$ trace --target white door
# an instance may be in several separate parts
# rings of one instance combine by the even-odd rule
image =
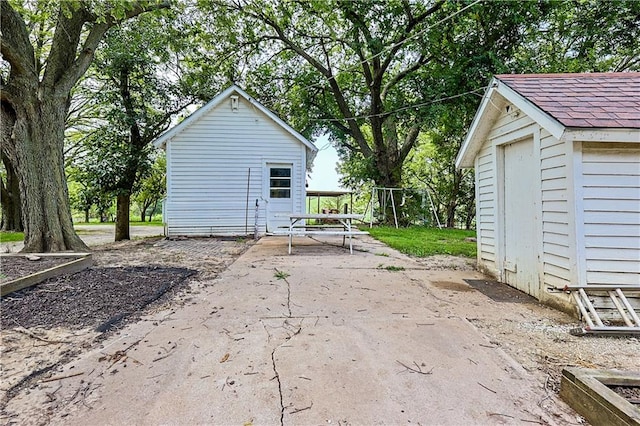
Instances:
[[[504,193],[504,278],[506,283],[535,297],[539,295],[539,286],[537,274],[537,258],[535,229],[536,213],[535,199],[536,181],[536,165],[533,154],[533,139],[529,139],[504,146]]]
[[[267,196],[268,201],[267,208],[267,232],[276,232],[289,225],[290,221],[286,215],[293,213],[293,190],[292,186],[293,178],[293,169],[292,164],[281,164],[267,163],[267,181],[266,186],[268,191]]]

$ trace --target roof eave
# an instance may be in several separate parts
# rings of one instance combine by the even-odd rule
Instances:
[[[640,128],[588,128],[568,127],[563,136],[563,140],[567,141],[594,142],[613,142],[636,143],[640,143]]]
[[[505,83],[494,77],[491,81],[485,94],[460,151],[456,159],[456,168],[472,168],[476,157],[500,112],[505,101],[512,104],[552,134],[555,138],[560,139],[565,132],[565,126],[511,88]],[[500,97],[505,100],[500,101]]]
[[[500,109],[496,102],[495,98],[497,82],[494,77],[491,81],[484,95],[480,106],[476,113],[466,137],[454,163],[457,169],[474,167],[474,159],[490,129],[491,125],[499,113]]]

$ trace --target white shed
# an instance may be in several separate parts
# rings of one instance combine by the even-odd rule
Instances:
[[[552,287],[602,285],[640,286],[640,73],[594,73],[590,74],[498,75],[492,80],[456,160],[457,168],[474,168],[476,189],[477,261],[480,269],[496,278],[530,294],[542,301],[567,309],[569,300],[550,291]]]
[[[154,141],[155,146],[167,150],[167,195],[163,205],[163,219],[167,236],[245,235],[254,233],[257,212],[258,233],[272,232],[289,223],[284,214],[305,212],[306,172],[310,167],[317,151],[313,144],[237,86],[233,85]]]

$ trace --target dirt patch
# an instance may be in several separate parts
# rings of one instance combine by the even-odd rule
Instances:
[[[434,286],[443,289],[459,292],[464,292],[473,291],[473,288],[469,286],[459,282],[447,281],[438,281],[433,283]]]
[[[446,270],[467,271],[471,271],[475,270],[475,259],[446,255],[435,255],[424,258],[411,258],[415,261],[427,269],[432,270]]]
[[[27,327],[65,327],[71,329],[80,329],[88,327],[96,327],[98,331],[105,331],[125,319],[133,317],[148,305],[162,297],[171,297],[168,291],[175,292],[185,283],[187,278],[194,275],[196,271],[183,268],[153,267],[128,267],[90,268],[71,275],[66,275],[50,279],[36,286],[16,292],[2,299],[0,316],[3,324]]]
[[[0,283],[3,283],[38,272],[66,263],[70,262],[77,259],[77,257],[40,257],[36,260],[31,260],[23,256],[2,256],[0,259],[1,264]]]

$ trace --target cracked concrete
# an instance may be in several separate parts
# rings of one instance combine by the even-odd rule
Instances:
[[[371,252],[355,252],[351,257],[345,249],[297,240],[295,255],[288,256],[286,238],[263,238],[216,279],[194,284],[194,296],[188,305],[161,311],[129,326],[98,347],[63,367],[58,374],[83,373],[55,383],[43,383],[13,399],[6,410],[15,411],[40,403],[44,412],[32,419],[34,424],[45,420],[53,424],[266,424],[270,425],[327,424],[520,424],[524,422],[547,424],[565,424],[574,417],[565,404],[550,396],[517,364],[451,308],[456,303],[451,294],[431,284],[438,281],[463,283],[462,278],[481,278],[478,273],[466,271],[431,271],[420,268],[418,263],[385,247],[386,257],[375,256],[379,245],[370,244]],[[104,362],[105,357],[126,349],[126,356],[115,362]],[[274,269],[290,275],[281,280],[274,276]],[[405,269],[392,271],[380,267],[381,263]],[[54,390],[55,410],[48,398]]]

